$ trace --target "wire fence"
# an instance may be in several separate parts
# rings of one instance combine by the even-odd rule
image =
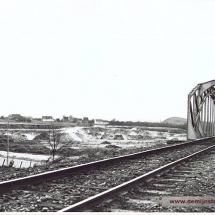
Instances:
[[[9,159],[7,163],[7,159],[3,159],[2,164],[2,166],[5,166],[19,168],[29,168],[31,167],[43,165],[46,162],[42,161],[36,161],[30,160],[32,161],[26,160],[19,160]]]

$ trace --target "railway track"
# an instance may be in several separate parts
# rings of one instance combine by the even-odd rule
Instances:
[[[152,177],[152,180],[148,180],[143,175],[142,182],[137,184],[136,186],[130,189],[126,192],[117,192],[122,195],[114,195],[115,198],[108,202],[104,202],[92,208],[91,211],[96,212],[96,211],[103,212],[215,212],[214,204],[209,205],[199,204],[185,204],[187,205],[179,204],[180,205],[175,204],[171,206],[169,199],[173,199],[185,201],[196,199],[200,200],[205,199],[214,199],[215,191],[214,179],[215,175],[214,169],[215,153],[215,147],[208,147],[210,148],[201,154],[197,153],[197,155],[189,158],[175,166],[164,169],[154,177]],[[72,211],[74,207],[78,207],[85,202],[80,203],[66,208],[61,211]]]
[[[0,183],[0,188],[2,205],[1,210],[4,211],[28,211],[80,211],[87,210],[101,201],[102,202],[119,192],[124,191],[124,184],[129,184],[129,181],[135,181],[138,177],[140,182],[143,174],[146,174],[164,165],[175,162],[179,159],[200,151],[205,150],[209,145],[213,145],[213,139],[209,138],[202,140],[189,142],[182,144],[175,145],[133,154],[89,163],[69,168],[65,168],[60,170],[43,173],[23,178],[8,181]],[[123,186],[122,190],[115,191],[115,187]],[[126,185],[127,189],[131,185]]]

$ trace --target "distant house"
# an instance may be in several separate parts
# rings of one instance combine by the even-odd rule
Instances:
[[[110,124],[109,123],[109,121],[107,120],[103,120],[103,123],[106,125]]]
[[[54,121],[53,117],[51,116],[42,116],[42,121]]]
[[[105,125],[109,124],[109,122],[105,120],[99,119],[95,119],[94,122],[95,125]]]
[[[22,115],[20,114],[11,114],[10,113],[9,118],[17,117],[20,117]]]

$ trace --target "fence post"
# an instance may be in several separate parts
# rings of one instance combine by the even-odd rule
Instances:
[[[21,168],[23,160],[22,162],[21,160],[20,168]]]
[[[5,158],[2,165],[3,166],[4,166],[5,160]]]
[[[31,162],[30,160],[30,166],[28,167],[31,167],[32,160]]]

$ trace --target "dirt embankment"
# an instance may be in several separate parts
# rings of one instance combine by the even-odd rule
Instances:
[[[93,127],[89,128],[83,128],[83,129],[87,135],[96,138],[94,139],[111,140],[144,140],[159,139],[170,139],[172,135],[173,136],[176,135],[180,136],[184,136],[186,135],[186,131],[182,129],[170,128],[155,128],[149,127],[151,128],[143,127],[96,127]]]
[[[95,151],[97,147],[98,148],[108,148],[112,149],[121,148],[121,149],[128,148],[139,148],[152,145],[160,144],[165,144],[168,140],[176,138],[180,140],[182,139],[186,140],[186,132],[182,129],[160,128],[132,127],[115,127],[96,126],[92,127],[73,127],[60,129],[59,132],[63,132],[64,134],[61,141],[62,143],[60,147],[62,150],[58,150],[58,154],[69,156],[70,155],[74,155],[74,150],[89,147],[93,147]],[[43,154],[51,154],[51,148],[48,142],[48,130],[23,129],[18,131],[16,130],[10,130],[9,133],[10,151],[15,152]],[[7,133],[4,129],[0,133],[0,150],[5,151],[7,150]]]

